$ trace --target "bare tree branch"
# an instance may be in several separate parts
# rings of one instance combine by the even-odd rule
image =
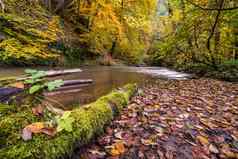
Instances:
[[[186,0],[187,2],[198,8],[202,10],[213,11],[226,11],[238,9],[238,6],[229,8],[206,8],[195,3],[190,0]]]
[[[220,18],[221,12],[223,10],[219,10],[223,7],[225,0],[221,0],[219,6],[220,9],[219,9],[217,14],[216,17],[214,25],[213,24],[212,29],[207,41],[207,48],[210,52],[211,51],[210,46],[210,42],[215,32],[217,25],[219,21],[219,16]]]

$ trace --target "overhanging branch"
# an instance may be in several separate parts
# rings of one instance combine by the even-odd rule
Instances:
[[[213,11],[226,11],[238,9],[238,6],[234,7],[226,8],[206,8],[195,3],[189,0],[186,0],[187,2],[198,8],[202,10]]]

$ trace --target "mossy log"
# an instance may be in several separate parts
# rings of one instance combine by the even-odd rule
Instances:
[[[106,124],[110,123],[114,116],[120,112],[124,106],[128,104],[130,98],[134,93],[136,89],[136,85],[130,84],[121,89],[113,92],[107,95],[100,98],[95,102],[72,110],[71,117],[73,117],[75,120],[73,124],[73,131],[69,132],[63,131],[58,133],[55,137],[51,138],[43,134],[39,135],[40,134],[35,135],[32,140],[26,142],[21,139],[21,130],[28,124],[42,120],[46,120],[35,116],[31,113],[31,109],[23,111],[13,114],[0,117],[0,137],[1,141],[0,145],[0,158],[9,159],[52,159],[61,158],[67,156],[71,154],[76,145],[81,146],[87,143],[96,136],[103,132]]]

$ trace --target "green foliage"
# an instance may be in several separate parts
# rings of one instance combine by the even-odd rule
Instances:
[[[48,91],[52,91],[56,89],[57,88],[58,88],[64,84],[63,80],[53,80],[55,81],[51,81],[47,83],[46,84]]]
[[[31,88],[29,90],[30,95],[31,94],[35,94],[35,93],[40,91],[40,90],[44,88],[44,86],[39,84],[38,84],[31,86]]]
[[[150,50],[151,59],[154,64],[159,65],[171,66],[175,68],[187,71],[202,72],[204,75],[210,71],[214,71],[222,73],[224,71],[236,75],[238,71],[234,71],[229,65],[238,68],[236,63],[225,65],[226,61],[235,61],[238,57],[238,39],[237,27],[238,23],[237,18],[238,18],[238,14],[237,10],[233,10],[221,11],[220,15],[216,21],[216,19],[219,12],[215,10],[210,10],[202,9],[196,6],[197,5],[203,8],[218,8],[219,6],[218,1],[209,1],[205,0],[199,1],[191,0],[192,4],[188,1],[168,0],[168,6],[167,10],[171,13],[167,16],[160,16],[158,19],[158,27],[159,36],[158,40],[155,40],[151,49]],[[225,1],[223,8],[231,8],[238,5],[235,1]],[[216,75],[220,73],[216,73]]]
[[[27,78],[24,82],[27,84],[29,84],[32,86],[29,89],[29,94],[33,94],[42,92],[43,90],[47,88],[48,91],[52,91],[58,88],[64,84],[63,80],[59,79],[61,80],[47,81],[46,79],[42,79],[47,75],[46,71],[36,70],[31,69],[27,69],[26,68],[25,73],[28,74]]]
[[[64,112],[63,116],[60,117],[56,117],[57,124],[58,124],[57,128],[57,132],[59,132],[63,130],[67,131],[68,132],[72,132],[73,128],[72,123],[73,125],[74,119],[73,117],[70,117],[71,113],[71,111],[67,111],[65,112]]]

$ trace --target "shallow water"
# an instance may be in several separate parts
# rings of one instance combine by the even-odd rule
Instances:
[[[157,79],[176,79],[183,80],[189,77],[190,75],[170,70],[166,68],[158,67],[126,67],[122,66],[118,67],[95,66],[91,67],[82,67],[83,72],[71,74],[72,75],[66,75],[58,77],[65,80],[88,79],[93,79],[94,83],[74,90],[76,91],[64,92],[50,97],[55,100],[64,105],[71,105],[76,103],[83,104],[89,103],[96,100],[99,97],[108,93],[113,89],[117,88],[124,85],[128,83],[137,83],[142,85],[153,82]],[[3,77],[20,75],[24,73],[24,68],[0,68],[0,78]],[[37,68],[40,69],[49,70],[49,68]]]

